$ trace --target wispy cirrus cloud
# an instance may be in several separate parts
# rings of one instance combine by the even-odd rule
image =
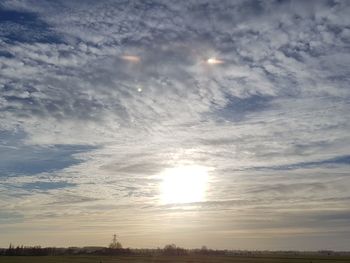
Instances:
[[[113,229],[118,229],[130,245],[163,245],[147,243],[150,238],[197,247],[202,241],[182,232],[197,228],[206,236],[215,235],[210,247],[232,247],[233,242],[242,244],[241,248],[271,248],[277,241],[293,248],[322,232],[324,237],[306,248],[317,249],[324,246],[327,234],[331,233],[340,240],[332,248],[343,249],[343,240],[350,238],[344,231],[348,226],[345,221],[337,227],[329,223],[327,215],[347,215],[349,148],[349,45],[350,37],[349,4],[345,1],[266,1],[189,1],[181,3],[131,1],[57,1],[5,1],[1,4],[0,59],[0,88],[1,172],[0,197],[5,217],[21,218],[22,222],[6,220],[0,224],[1,229],[11,227],[1,244],[6,245],[9,238],[19,238],[20,230],[38,234],[38,239],[58,233],[49,228],[54,226],[77,231],[99,229],[98,242]],[[165,169],[188,163],[210,167],[210,186],[207,193],[207,200],[200,203],[164,206],[159,203],[159,174]],[[210,58],[220,59],[223,63],[214,65],[206,62]],[[91,224],[90,220],[105,220],[107,216],[111,221]],[[52,243],[61,244],[63,235]],[[265,247],[257,241],[266,238]],[[244,236],[249,234],[250,241],[246,243]],[[73,239],[79,245],[84,239]],[[70,224],[78,218],[80,224]],[[266,217],[271,217],[271,223],[266,222]],[[292,223],[298,218],[300,225]],[[185,218],[194,224],[185,223]]]

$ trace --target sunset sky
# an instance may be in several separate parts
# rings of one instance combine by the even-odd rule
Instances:
[[[115,232],[124,247],[161,247],[170,243],[189,248],[202,247],[229,249],[316,250],[321,249],[350,250],[350,1],[297,1],[259,0],[141,1],[87,1],[0,0],[0,248],[10,245],[75,246],[96,245],[107,246]]]

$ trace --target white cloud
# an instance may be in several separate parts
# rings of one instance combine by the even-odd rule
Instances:
[[[0,113],[2,130],[21,129],[27,135],[24,139],[27,145],[48,145],[65,144],[94,145],[100,148],[79,155],[85,162],[51,173],[6,179],[0,193],[9,202],[18,204],[5,206],[8,212],[20,211],[29,218],[39,217],[44,209],[46,217],[57,217],[56,224],[69,221],[91,211],[95,219],[100,211],[109,206],[113,211],[103,212],[107,216],[118,212],[123,218],[144,206],[148,206],[135,220],[136,225],[142,225],[141,219],[156,209],[171,213],[173,207],[160,207],[156,206],[158,182],[151,179],[163,169],[187,162],[216,168],[211,172],[212,184],[208,192],[209,202],[187,209],[203,215],[214,211],[225,218],[225,222],[236,220],[241,222],[264,211],[290,228],[288,216],[279,214],[281,208],[287,203],[300,214],[305,213],[308,204],[328,213],[330,204],[340,210],[347,211],[341,198],[346,198],[348,175],[340,163],[334,162],[334,169],[302,168],[304,162],[319,162],[349,155],[349,95],[348,16],[349,4],[342,0],[330,6],[322,1],[276,3],[272,1],[261,3],[243,1],[170,3],[162,1],[151,4],[142,1],[125,4],[107,1],[89,2],[69,1],[57,2],[5,1],[3,6],[21,11],[34,12],[60,36],[62,43],[27,43],[0,41],[0,49],[12,55],[0,57]],[[72,187],[39,191],[20,190],[26,197],[13,196],[13,187],[22,187],[25,182],[55,182],[56,180],[76,184]],[[211,57],[218,57],[225,62],[219,65],[208,65],[204,62]],[[140,57],[139,63],[132,63],[122,59],[126,54]],[[280,170],[277,167],[300,164],[295,172]],[[323,226],[321,221],[319,226],[304,225],[312,232]],[[237,219],[234,214],[243,208],[247,210]],[[265,230],[273,236],[273,225],[268,225]],[[218,218],[209,214],[209,220],[217,222]],[[145,233],[161,230],[150,230],[145,222]],[[223,230],[232,230],[231,226],[223,225]],[[125,236],[132,227],[125,227]],[[119,219],[119,226],[126,225]],[[157,220],[151,216],[150,222]]]

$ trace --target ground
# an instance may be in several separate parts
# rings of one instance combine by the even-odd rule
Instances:
[[[44,256],[40,257],[16,256],[10,257],[0,256],[0,263],[75,263],[115,263],[119,262],[142,263],[165,263],[170,262],[175,263],[210,263],[224,263],[228,262],[237,263],[254,263],[252,262],[261,263],[312,263],[350,263],[350,256],[338,257],[340,256],[300,256],[296,257],[290,256],[261,256],[257,257],[239,256],[226,257],[216,256],[180,256],[176,257],[166,256],[122,256],[92,256],[84,255],[82,256]]]

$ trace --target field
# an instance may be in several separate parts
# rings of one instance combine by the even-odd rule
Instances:
[[[224,263],[228,262],[237,263],[298,263],[350,263],[350,256],[346,256],[342,257],[338,256],[317,256],[319,255],[312,256],[306,255],[308,256],[258,256],[254,257],[242,256],[181,256],[174,257],[168,256],[156,256],[158,257],[150,256],[90,256],[83,255],[85,256],[43,256],[39,257],[35,256],[14,256],[10,257],[4,256],[0,256],[0,263],[116,263],[120,262],[133,263],[165,263],[169,262],[176,263]]]

